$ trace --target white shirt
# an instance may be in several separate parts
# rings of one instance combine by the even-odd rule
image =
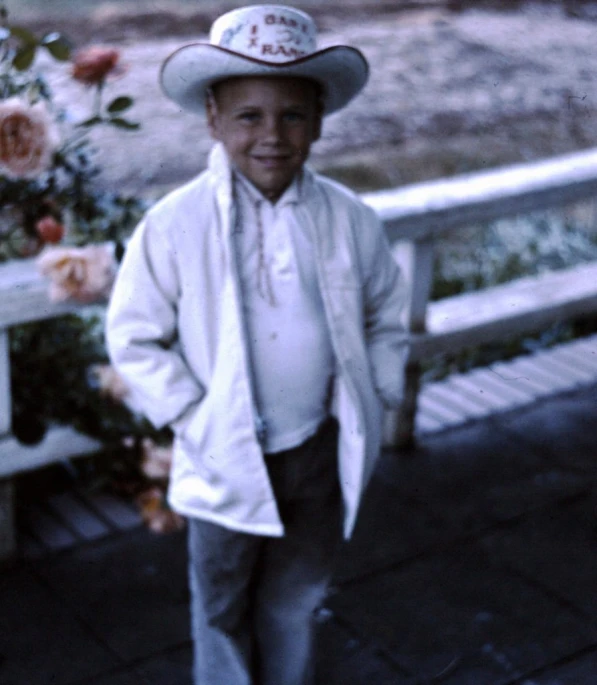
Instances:
[[[299,445],[312,435],[327,415],[330,388],[335,364],[332,346],[317,280],[316,263],[310,236],[297,220],[295,208],[300,199],[300,182],[297,178],[274,205],[241,175],[236,173],[237,224],[235,231],[240,276],[256,407],[265,428],[264,452],[279,452]]]

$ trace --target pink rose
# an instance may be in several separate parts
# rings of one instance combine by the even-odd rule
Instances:
[[[51,215],[46,215],[38,220],[35,225],[36,232],[43,242],[48,243],[57,243],[61,241],[65,233],[65,229],[64,225]]]
[[[110,48],[98,46],[93,46],[79,51],[75,56],[73,62],[72,75],[74,79],[88,86],[97,85],[102,84],[109,75],[114,76],[120,75],[125,70],[122,66],[118,64],[120,57],[118,50]]]
[[[32,105],[18,98],[10,98],[0,102],[0,174],[15,178],[34,178],[50,166],[52,159],[53,153],[58,144],[57,134],[50,116],[44,104],[40,102]]]
[[[71,299],[84,303],[89,303],[106,298],[109,294],[113,283],[116,271],[116,265],[112,251],[108,245],[89,245],[81,248],[50,248],[41,254],[37,261],[38,267],[43,275],[49,278],[50,282],[49,296],[52,301],[59,302]]]

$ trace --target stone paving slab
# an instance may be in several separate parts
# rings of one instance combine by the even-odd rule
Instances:
[[[137,667],[137,672],[140,678],[144,679],[136,682],[144,682],[167,685],[190,685],[192,678],[192,650],[190,642],[188,646],[183,648],[168,652],[157,656],[143,664]]]
[[[502,416],[422,439],[414,451],[398,455],[385,452],[365,498],[355,538],[344,550],[336,583],[320,618],[320,685],[536,685],[595,685],[597,670],[596,493],[597,433],[593,430],[597,388],[589,388]],[[141,528],[0,570],[0,684],[14,685],[190,685],[191,651],[189,632],[185,533],[157,537]]]
[[[454,664],[453,674],[441,679],[447,685],[490,683],[496,685],[509,683],[529,672],[570,655],[595,643],[597,631],[539,589],[497,563],[475,543],[468,543],[393,569],[342,587],[340,592],[328,600],[329,609],[353,627],[355,631],[382,646],[405,671],[421,678],[430,677]]]
[[[188,641],[189,626],[186,563],[186,548],[183,535],[155,536],[143,528],[128,535],[79,547],[67,555],[52,557],[39,561],[36,566],[36,572],[61,600],[104,641],[107,646],[125,662],[145,658]]]
[[[83,685],[192,685],[192,651],[190,641],[187,646],[154,656],[146,661],[111,672],[91,681],[86,681]]]
[[[594,621],[597,610],[597,493],[594,492],[559,504],[546,510],[534,512],[513,530],[505,529],[496,531],[484,537],[482,543],[491,558],[507,564],[548,591],[555,598],[559,598],[563,605],[568,605],[589,621]]]
[[[418,448],[407,454],[397,455],[388,450],[383,454],[363,501],[353,539],[344,548],[340,564],[339,581],[366,575],[464,537],[520,517],[531,511],[587,491],[586,478],[545,460],[542,451],[530,442],[508,432],[493,430],[491,422],[479,422],[451,432],[448,439],[445,434],[426,436],[420,440]]]
[[[364,636],[356,634],[355,630],[332,617],[321,625],[318,635],[317,674],[316,685],[415,685],[412,678],[383,654],[376,645]]]
[[[76,618],[54,593],[48,590],[27,568],[18,567],[0,574],[0,684],[5,685],[62,685],[67,683],[86,682],[97,674],[118,663],[115,657],[97,638],[87,625]]]
[[[548,674],[532,676],[532,679],[522,685],[592,685],[597,680],[597,646],[593,651],[581,656],[573,661],[555,669]]]
[[[500,418],[500,428],[515,439],[531,443],[535,449],[539,450],[545,460],[563,469],[580,474],[597,474],[597,437],[595,433],[595,424],[597,417],[597,386],[592,386],[579,393],[567,394],[534,404],[523,412],[512,412]]]

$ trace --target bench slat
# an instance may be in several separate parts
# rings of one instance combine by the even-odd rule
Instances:
[[[74,301],[57,303],[50,300],[48,294],[49,282],[39,273],[34,259],[23,259],[0,264],[0,328],[3,328],[46,319],[79,311],[88,306]]]
[[[7,478],[22,472],[34,469],[58,462],[70,457],[80,456],[97,452],[102,448],[102,444],[98,441],[79,433],[70,427],[57,426],[50,429],[43,440],[39,444],[32,446],[27,446],[20,443],[14,437],[10,436],[0,440],[0,479]]]
[[[506,339],[522,334],[537,331],[552,323],[597,311],[597,263],[592,262],[572,268],[514,280],[492,288],[443,299],[429,304],[427,315],[427,332],[413,336],[411,359],[418,360],[434,354],[454,352],[464,348]]]

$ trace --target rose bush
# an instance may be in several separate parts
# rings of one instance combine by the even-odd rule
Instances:
[[[91,46],[72,53],[69,43],[55,32],[38,38],[25,29],[8,23],[0,1],[0,262],[15,257],[30,257],[42,251],[46,244],[59,242],[75,246],[110,241],[116,244],[115,256],[122,254],[122,243],[145,209],[142,199],[105,191],[98,183],[101,173],[88,134],[92,126],[103,125],[129,130],[137,129],[139,124],[126,118],[126,113],[134,104],[130,97],[119,96],[104,104],[108,80],[124,73],[119,52],[115,48]],[[70,75],[88,90],[92,90],[89,116],[74,123],[66,112],[55,106],[51,90],[42,74],[34,70],[36,52],[46,49],[52,57],[70,64]],[[62,227],[50,229],[49,215]]]
[[[0,0],[0,261],[36,257],[41,274],[48,279],[50,299],[57,302],[72,301],[88,304],[107,300],[124,243],[146,206],[141,198],[124,196],[101,188],[97,180],[101,172],[87,134],[93,126],[102,125],[133,131],[139,125],[124,116],[134,103],[130,97],[119,96],[103,104],[109,81],[126,73],[116,49],[95,45],[72,53],[69,42],[53,31],[39,38],[23,28],[9,24]],[[101,309],[11,328],[10,344],[12,401],[12,433],[25,444],[40,442],[51,423],[65,423],[104,442],[107,467],[100,477],[109,477],[137,501],[150,528],[157,531],[175,530],[183,524],[165,505],[170,430],[155,431],[135,410],[124,384],[108,363],[104,342]],[[57,108],[43,74],[35,72],[35,53],[43,48],[54,58],[70,64],[69,73],[86,91],[91,90],[89,117],[73,123],[67,113]]]

